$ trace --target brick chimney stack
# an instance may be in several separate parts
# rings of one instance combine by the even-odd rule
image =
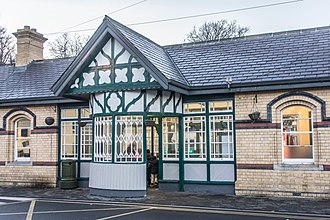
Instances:
[[[16,33],[12,33],[17,39],[17,47],[16,62],[16,66],[25,66],[34,60],[42,60],[43,58],[43,44],[47,39],[48,38],[44,38],[42,34],[38,33],[36,29],[32,28],[31,30],[29,26],[24,26],[24,28],[22,29],[18,29]]]

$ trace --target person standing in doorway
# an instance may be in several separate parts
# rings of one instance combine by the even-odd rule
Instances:
[[[158,160],[156,156],[152,156],[150,162],[151,168],[150,172],[151,170],[151,187],[157,187],[158,185]]]
[[[147,182],[149,187],[151,184],[151,162],[150,164],[151,158],[151,154],[149,149],[147,149]]]

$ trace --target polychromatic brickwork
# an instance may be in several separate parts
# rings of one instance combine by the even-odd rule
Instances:
[[[58,147],[58,117],[57,117],[59,109],[55,106],[31,106],[31,107],[18,108],[0,108],[0,127],[3,127],[0,133],[0,185],[9,185],[52,186],[56,186]],[[14,123],[19,117],[24,117],[30,119],[32,128],[31,133],[30,148],[31,146],[30,161],[24,162],[20,162],[14,161],[14,146],[15,140]],[[45,122],[45,117],[53,117],[55,121],[54,125],[48,126]],[[5,119],[5,128],[3,125]]]
[[[279,96],[291,91],[282,91],[278,92],[266,92],[235,94],[236,143],[237,171],[236,194],[247,194],[289,196],[307,196],[330,197],[330,172],[324,167],[329,167],[330,163],[330,121],[322,121],[322,108],[321,103],[310,97],[303,95],[292,95],[279,100],[272,105],[271,112],[271,118],[268,117],[267,106],[272,100]],[[281,117],[281,110],[288,106],[297,104],[307,106],[313,109],[314,135],[314,163],[310,164],[284,164],[282,160]],[[324,100],[326,108],[325,117],[330,117],[330,89],[314,90],[300,90],[300,91]],[[257,110],[261,112],[261,121],[252,124],[248,116],[251,111],[253,99],[257,93]]]

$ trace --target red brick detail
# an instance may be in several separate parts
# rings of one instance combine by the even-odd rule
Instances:
[[[56,162],[52,162],[42,161],[38,161],[36,162],[32,162],[33,166],[57,166],[58,163]]]
[[[330,121],[324,121],[320,122],[314,122],[313,125],[315,127],[330,126]]]
[[[280,123],[237,123],[236,125],[235,123],[235,128],[238,129],[252,129],[257,128],[255,129],[265,128],[263,129],[272,128],[278,128],[280,127]]]
[[[273,170],[273,164],[237,164],[237,169],[262,169]]]
[[[45,134],[58,133],[58,129],[53,129],[55,128],[49,129],[38,129],[36,128],[32,130],[31,133],[32,134]]]
[[[0,130],[0,135],[14,135],[14,131]]]
[[[324,170],[326,171],[330,171],[330,165],[323,165]]]

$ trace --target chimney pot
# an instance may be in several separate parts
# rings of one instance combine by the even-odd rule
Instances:
[[[43,45],[47,38],[43,37],[43,35],[37,32],[38,31],[34,28],[31,29],[30,26],[24,26],[24,28],[22,29],[18,29],[16,33],[12,33],[17,39],[17,47],[16,62],[16,66],[25,66],[34,60],[42,60],[43,58]]]

